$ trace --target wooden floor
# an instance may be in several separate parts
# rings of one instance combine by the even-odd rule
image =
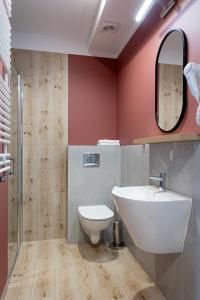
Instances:
[[[121,299],[144,300],[167,300],[157,288],[127,249],[118,252],[110,250],[107,246],[103,245],[97,247],[93,247],[89,245],[67,245],[65,239],[58,239],[56,240],[26,242],[22,245],[21,252],[8,287],[8,291],[6,296],[6,300],[64,300],[68,299],[73,300],[102,300]]]

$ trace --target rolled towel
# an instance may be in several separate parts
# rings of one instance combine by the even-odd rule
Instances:
[[[120,145],[120,141],[118,140],[109,140],[106,139],[102,140],[98,140],[97,146],[98,145]]]

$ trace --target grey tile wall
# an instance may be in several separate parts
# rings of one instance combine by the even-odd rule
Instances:
[[[88,241],[88,237],[84,233],[79,223],[78,211],[78,207],[82,205],[88,205],[105,204],[113,210],[113,202],[111,193],[113,186],[120,185],[120,170],[121,150],[119,146],[69,146],[68,149],[68,212],[67,210],[68,218],[67,239],[69,243],[82,243]],[[100,166],[96,168],[83,168],[83,152],[95,152],[100,153]],[[103,233],[105,240],[111,240],[111,228]]]
[[[156,175],[161,171],[167,172],[167,188],[173,191],[192,197],[193,201],[193,206],[187,233],[184,249],[182,254],[177,254],[155,255],[143,252],[136,247],[126,233],[127,244],[130,250],[149,274],[169,300],[200,300],[200,212],[200,142],[177,142],[175,143],[151,144],[149,150],[150,155],[149,157],[150,163],[149,174]],[[132,146],[128,146],[122,156],[121,164],[127,166],[122,173],[122,179],[123,185],[131,184],[130,177],[133,183],[144,184],[145,180],[139,180],[140,176],[138,178],[139,182],[133,180],[135,173],[134,169],[130,174],[130,168],[127,161],[131,160],[128,148],[132,149]]]
[[[143,185],[145,185],[149,183],[148,177],[149,171],[149,145],[141,146],[143,145],[133,145],[129,146],[122,146],[121,149],[121,186]]]

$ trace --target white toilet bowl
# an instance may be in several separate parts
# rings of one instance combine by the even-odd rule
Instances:
[[[97,244],[100,240],[100,231],[105,229],[108,228],[111,223],[113,219],[114,214],[113,213],[107,206],[103,205],[94,205],[92,206],[80,206],[78,209],[79,213],[79,217],[81,225],[84,231],[89,235],[91,243],[93,244]]]

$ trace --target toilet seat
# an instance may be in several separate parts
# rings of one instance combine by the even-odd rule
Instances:
[[[81,206],[78,208],[80,216],[87,220],[94,221],[102,221],[110,219],[115,215],[113,213],[107,206],[103,205],[95,205],[91,206]]]

